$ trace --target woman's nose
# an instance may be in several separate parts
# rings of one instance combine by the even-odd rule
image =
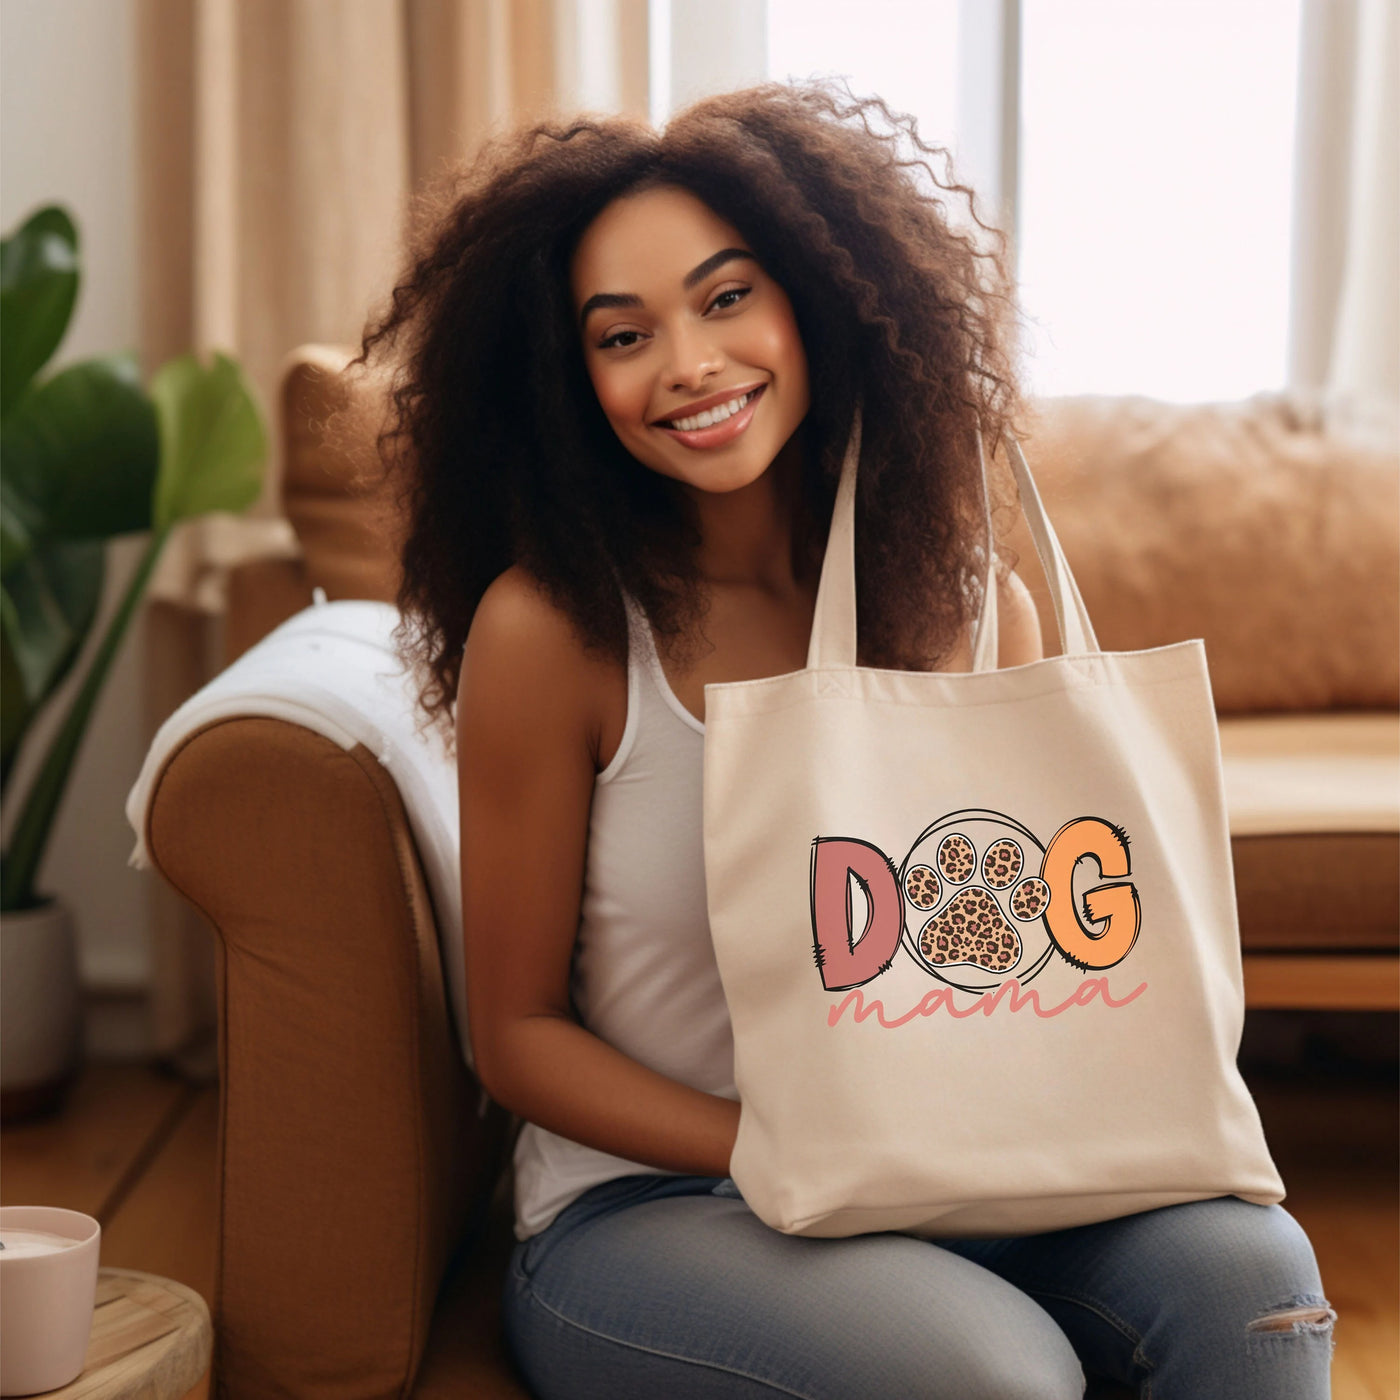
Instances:
[[[671,389],[694,389],[702,386],[706,380],[723,369],[725,362],[723,354],[702,325],[693,324],[676,329],[671,336],[671,359],[666,371]]]

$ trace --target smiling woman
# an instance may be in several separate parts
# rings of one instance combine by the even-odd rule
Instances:
[[[884,1232],[856,1238],[799,1238],[768,1228],[741,1197],[729,1172],[740,1118],[734,1039],[709,924],[702,803],[706,685],[804,671],[836,486],[854,423],[861,423],[854,533],[860,661],[871,667],[965,670],[991,540],[978,439],[994,450],[1022,406],[1009,354],[1011,303],[1003,265],[951,227],[943,199],[966,188],[938,181],[938,199],[914,182],[895,140],[875,132],[883,103],[848,101],[823,86],[768,86],[700,101],[659,133],[632,122],[586,118],[505,137],[446,189],[384,322],[366,333],[361,358],[406,342],[384,454],[401,475],[411,519],[399,600],[428,715],[454,722],[461,810],[462,929],[469,1032],[481,1085],[524,1122],[514,1149],[516,1244],[501,1301],[508,1342],[537,1397],[940,1395],[959,1399],[1082,1396],[1081,1353],[1126,1376],[1140,1336],[1170,1332],[1153,1394],[1194,1398],[1220,1358],[1244,1358],[1235,1340],[1195,1341],[1266,1294],[1312,1294],[1319,1286],[1305,1238],[1291,1217],[1226,1210],[1082,1240],[1079,1257],[1111,1262],[1094,1275],[1094,1310],[1051,1312],[1030,1295],[1039,1278],[1057,1295],[1060,1252],[933,1243]],[[1001,560],[999,594],[1011,619],[997,660],[1016,667],[1040,658],[1040,638],[1024,588]],[[1282,1351],[1234,1396],[1313,1396],[1328,1337],[1318,1331],[1293,1345],[1305,1390],[1274,1385],[1291,1354]],[[1109,1308],[1139,1331],[1101,1329]]]
[[[965,643],[986,554],[978,431],[993,452],[1024,407],[1012,365],[1014,306],[1003,262],[954,227],[948,205],[973,193],[934,168],[943,154],[926,147],[930,180],[912,181],[894,122],[878,99],[852,100],[833,85],[769,85],[696,103],[659,133],[633,120],[590,117],[506,134],[423,199],[411,267],[394,292],[392,311],[367,330],[360,360],[400,353],[396,410],[380,452],[399,478],[411,517],[400,602],[417,624],[407,643],[425,673],[424,709],[447,727],[471,620],[489,585],[513,564],[529,571],[590,651],[624,666],[628,625],[618,584],[637,600],[678,666],[701,655],[716,581],[745,582],[790,607],[815,589],[846,436],[858,401],[866,410],[858,529],[862,663],[916,669],[950,663]],[[747,541],[725,560],[711,523],[736,508],[749,523]],[[1009,527],[1015,506],[1008,472],[993,478],[997,523]],[[756,390],[725,425],[694,421]],[[805,358],[806,407],[795,371]],[[1004,579],[1016,556],[1002,549]]]

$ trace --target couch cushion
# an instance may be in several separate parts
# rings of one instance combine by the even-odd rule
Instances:
[[[1294,716],[1282,715],[1228,716],[1218,722],[1231,836],[1327,833],[1400,833],[1400,713],[1333,712]]]
[[[1396,949],[1400,942],[1400,715],[1336,712],[1301,716],[1233,716],[1220,720],[1220,737],[1242,945],[1248,951],[1287,950]]]
[[[1400,941],[1400,837],[1382,832],[1240,836],[1231,841],[1242,948],[1247,952],[1376,950],[1397,951]]]
[[[353,353],[340,346],[304,345],[290,355],[281,386],[284,439],[283,508],[302,548],[309,587],[323,587],[328,599],[370,599],[393,602],[399,582],[399,555],[403,535],[402,520],[379,462],[375,439],[386,418],[387,384],[382,373],[359,370],[343,373]]]
[[[1277,393],[1233,403],[1181,405],[1137,397],[1085,396],[1039,399],[1023,446],[1105,650],[1145,649],[1199,636],[1205,642],[1217,709],[1220,713],[1394,707],[1400,698],[1400,458],[1322,433],[1300,402]],[[1009,540],[1026,561],[1026,578],[1039,605],[1048,651],[1059,650],[1053,615],[1023,521]]]

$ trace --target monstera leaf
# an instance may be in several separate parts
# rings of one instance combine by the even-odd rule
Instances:
[[[62,539],[102,539],[150,528],[159,452],[156,412],[141,386],[139,366],[131,353],[89,359],[64,370],[24,394],[0,427],[0,453],[3,457],[6,503],[14,502],[28,521],[29,533]],[[6,575],[18,560],[7,555],[2,568]]]
[[[14,234],[0,242],[0,418],[7,414],[37,373],[52,356],[66,331],[76,300],[79,285],[78,234],[69,214],[59,206],[48,206],[35,212]]]
[[[0,648],[0,784],[5,780],[30,721],[71,668],[95,617],[103,580],[103,540],[149,528],[159,455],[156,412],[144,392],[134,357],[123,354],[86,360],[26,389],[0,425]]]
[[[0,910],[27,908],[38,902],[33,883],[54,818],[98,695],[167,537],[177,523],[214,511],[241,511],[258,497],[268,442],[259,411],[235,360],[216,352],[209,367],[187,354],[158,369],[146,398],[133,360],[121,355],[86,361],[36,387],[28,385],[0,427],[4,487],[0,491],[0,538],[5,552],[0,583],[0,683],[3,687],[3,763],[6,776],[29,722],[73,664],[92,621],[101,589],[102,543],[107,537],[150,528],[152,535],[26,799],[0,867]]]
[[[241,511],[258,498],[267,443],[260,415],[244,384],[238,364],[217,352],[212,367],[206,369],[190,354],[168,362],[155,375],[151,387],[160,427],[160,469],[154,499],[154,524],[161,531],[180,521],[212,511]]]
[[[121,353],[87,359],[40,381],[38,375],[60,346],[75,305],[80,279],[78,232],[66,210],[52,205],[38,210],[0,244],[0,779],[6,786],[26,732],[82,654],[102,596],[106,540],[148,530],[149,540],[28,792],[0,862],[0,911],[28,908],[40,902],[33,885],[52,825],[98,695],[165,542],[176,524],[216,510],[241,511],[258,497],[268,444],[261,416],[235,360],[217,353],[208,367],[189,354],[162,365],[145,391],[134,355]]]

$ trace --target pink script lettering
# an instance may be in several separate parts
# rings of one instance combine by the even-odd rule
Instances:
[[[1074,1006],[1086,1006],[1097,997],[1109,1008],[1117,1009],[1127,1005],[1147,990],[1147,983],[1143,983],[1122,999],[1114,999],[1109,993],[1106,977],[1089,978],[1064,1002],[1048,1010],[1042,1008],[1035,988],[1023,989],[1015,978],[1011,978],[994,992],[981,995],[972,1005],[960,1010],[953,998],[953,988],[932,989],[911,1010],[893,1020],[886,1019],[882,1000],[874,999],[867,1005],[859,987],[828,1009],[828,1025],[835,1028],[847,1009],[854,1005],[853,1017],[858,1024],[875,1014],[880,1026],[887,1029],[897,1028],[920,1016],[927,1017],[942,1009],[959,1020],[980,1013],[988,1017],[1006,1001],[1014,1014],[1029,1003],[1038,1017],[1052,1018]]]

